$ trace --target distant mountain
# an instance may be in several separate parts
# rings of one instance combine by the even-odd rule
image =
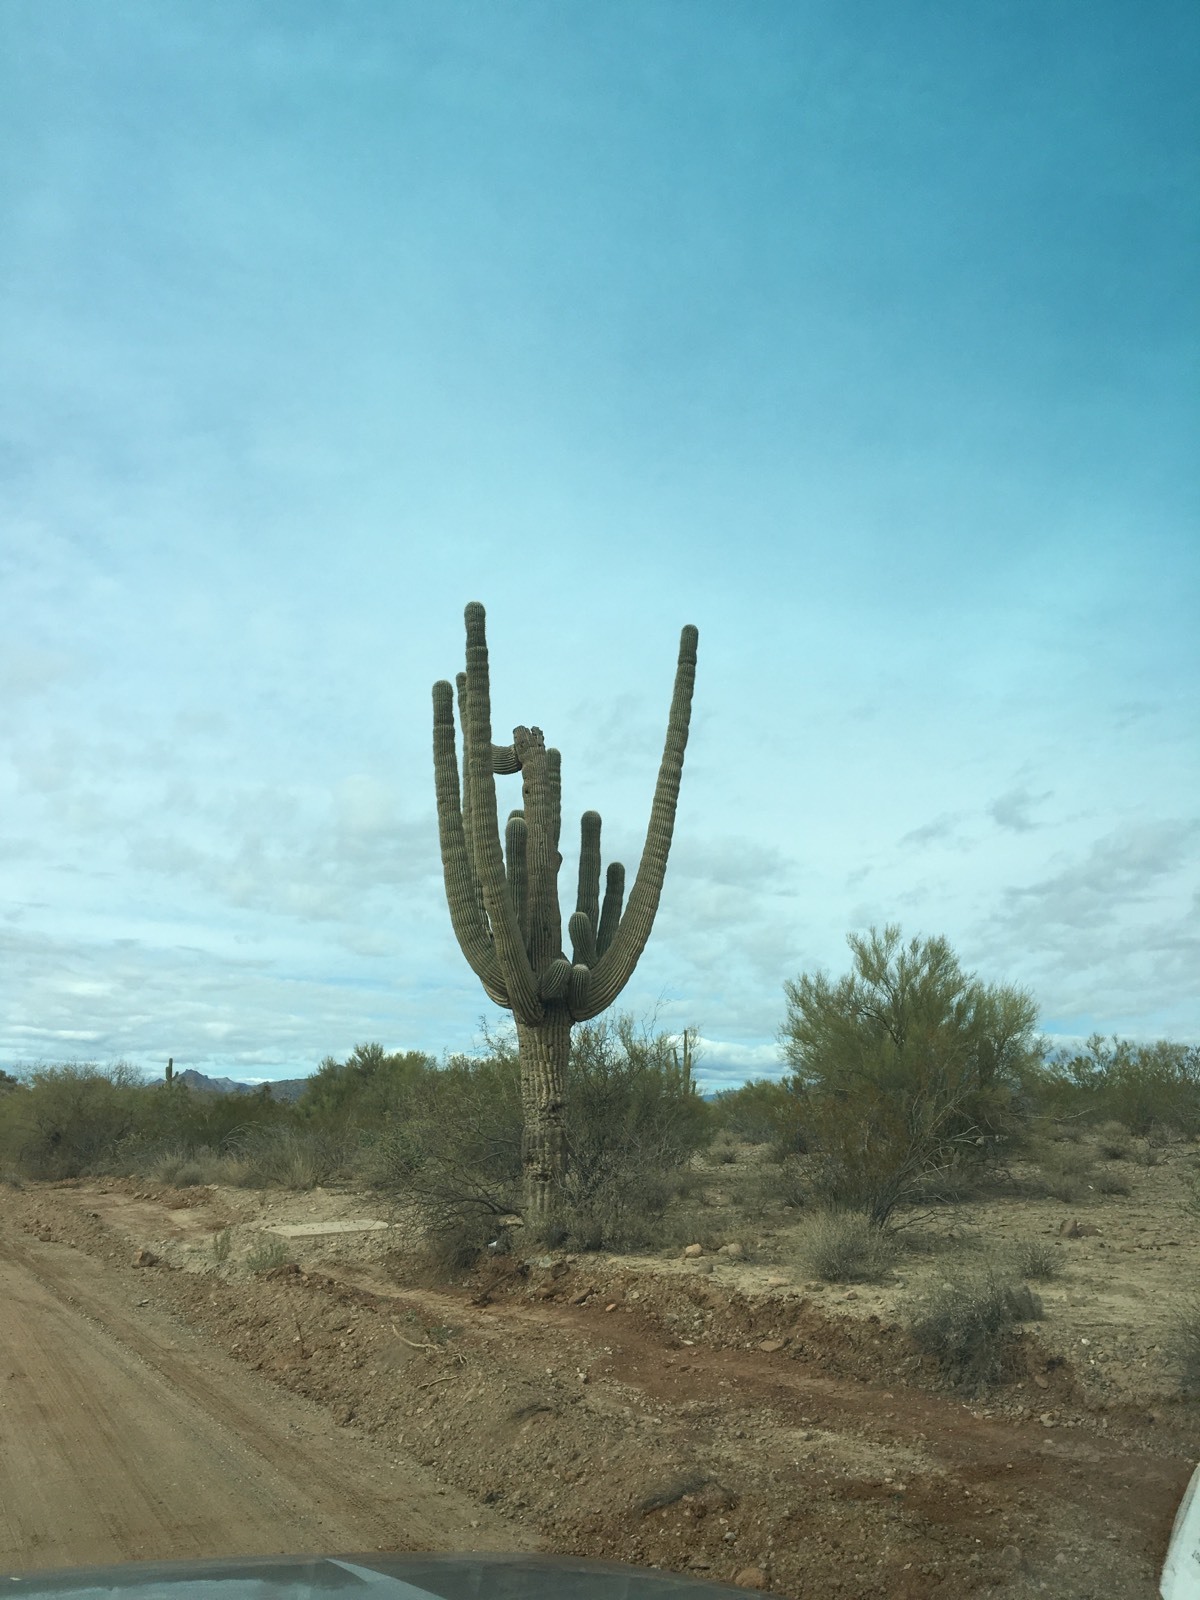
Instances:
[[[297,1100],[307,1087],[308,1078],[301,1078],[258,1084],[245,1083],[226,1077],[212,1078],[191,1068],[175,1073],[175,1081],[182,1083],[195,1092],[217,1094],[251,1094],[266,1086],[273,1099],[289,1102]]]

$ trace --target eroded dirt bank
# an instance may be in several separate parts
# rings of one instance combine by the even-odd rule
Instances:
[[[0,1257],[26,1308],[0,1314],[6,1348],[20,1355],[17,1412],[6,1399],[0,1474],[6,1565],[32,1566],[139,1555],[401,1546],[458,1549],[541,1540],[563,1551],[694,1570],[794,1597],[1003,1595],[1095,1600],[1152,1595],[1174,1508],[1193,1463],[1195,1407],[1094,1407],[1063,1363],[1028,1343],[1029,1383],[1040,1408],[965,1403],[927,1388],[903,1333],[886,1322],[845,1318],[803,1297],[741,1295],[706,1278],[635,1270],[587,1258],[492,1263],[463,1286],[435,1290],[397,1281],[405,1265],[338,1261],[329,1242],[258,1278],[132,1265],[135,1248],[175,1233],[213,1238],[243,1203],[235,1196],[130,1193],[131,1185],[4,1191]],[[68,1554],[45,1542],[46,1504],[87,1501],[114,1451],[132,1488],[112,1500],[138,1505],[136,1537],[171,1542],[96,1556],[83,1544],[132,1538],[111,1506],[93,1527],[79,1510]],[[136,1448],[107,1440],[124,1403],[84,1404],[66,1371],[88,1373],[82,1389],[140,1388]],[[186,1460],[204,1487],[176,1503],[164,1489]],[[54,1478],[34,1460],[45,1428],[56,1430]],[[53,1328],[53,1339],[33,1352],[29,1318]],[[19,1480],[20,1516],[8,1511],[6,1482]],[[78,1442],[63,1419],[81,1417]]]

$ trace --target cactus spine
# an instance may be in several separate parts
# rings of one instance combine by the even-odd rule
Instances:
[[[531,1222],[545,1221],[554,1208],[566,1168],[565,1079],[572,1024],[592,1018],[611,1005],[626,984],[648,940],[661,895],[673,829],[690,718],[698,634],[690,625],[682,630],[666,738],[643,853],[626,903],[624,867],[610,864],[601,901],[601,819],[594,810],[583,813],[576,909],[568,921],[571,956],[564,954],[557,882],[561,817],[561,764],[558,750],[546,746],[541,729],[518,726],[508,747],[493,744],[484,607],[474,602],[466,607],[466,670],[453,686],[443,679],[433,687],[435,779],[444,880],[452,924],[463,953],[492,1001],[513,1012],[518,1036],[524,1117],[523,1162],[526,1213]],[[495,778],[520,772],[523,805],[509,815],[501,843]],[[461,786],[455,734],[456,699],[463,744]]]

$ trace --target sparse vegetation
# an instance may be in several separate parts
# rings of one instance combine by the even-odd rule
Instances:
[[[264,1237],[247,1253],[246,1264],[251,1272],[259,1274],[287,1264],[292,1257],[285,1242],[278,1238]]]

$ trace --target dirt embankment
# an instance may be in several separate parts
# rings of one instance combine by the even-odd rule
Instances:
[[[1038,1406],[972,1404],[932,1390],[902,1331],[879,1314],[849,1315],[801,1293],[750,1293],[703,1276],[584,1258],[494,1262],[464,1285],[436,1290],[405,1281],[406,1259],[339,1258],[336,1236],[295,1242],[302,1260],[258,1275],[213,1271],[219,1229],[262,1225],[246,1197],[222,1192],[133,1194],[129,1184],[10,1192],[3,1198],[0,1269],[23,1300],[1,1316],[7,1348],[17,1353],[0,1454],[0,1526],[8,1568],[149,1555],[395,1547],[462,1548],[542,1543],[564,1551],[696,1571],[803,1599],[982,1595],[1092,1600],[1152,1595],[1174,1508],[1193,1464],[1195,1407],[1096,1406],[1061,1358],[1027,1341],[1028,1387]],[[209,1271],[168,1269],[199,1240],[209,1252]],[[138,1245],[163,1259],[158,1266],[132,1266]]]

